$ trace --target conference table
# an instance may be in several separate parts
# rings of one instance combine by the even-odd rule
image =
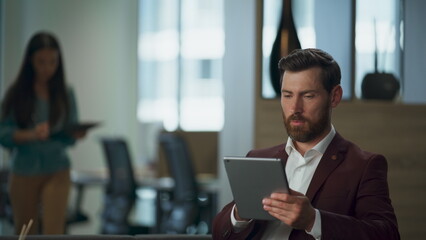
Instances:
[[[71,180],[76,189],[76,196],[74,210],[77,218],[84,218],[83,210],[81,208],[84,196],[84,192],[87,187],[94,187],[92,186],[104,187],[108,181],[109,177],[108,169],[97,169],[95,170],[71,170]],[[144,168],[138,168],[134,170],[134,175],[138,188],[146,188],[153,189],[156,193],[156,208],[155,210],[156,214],[155,227],[158,231],[161,217],[161,209],[160,205],[164,194],[172,193],[174,185],[174,180],[170,177],[156,177],[151,171]],[[209,198],[208,209],[210,218],[213,218],[217,211],[217,195],[219,188],[217,179],[207,174],[196,175],[200,193]]]
[[[82,187],[94,185],[103,185],[107,183],[108,179],[108,169],[99,169],[95,170],[71,170],[71,180],[74,185]],[[139,188],[140,187],[149,187],[160,190],[172,190],[174,185],[174,180],[170,177],[155,177],[154,174],[142,168],[134,171],[135,180]],[[201,191],[214,192],[218,191],[217,179],[212,176],[208,174],[198,174],[197,177],[197,182]]]

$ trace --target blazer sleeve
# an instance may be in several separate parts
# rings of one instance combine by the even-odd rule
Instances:
[[[235,203],[234,200],[226,205],[218,215],[214,218],[213,225],[212,235],[213,239],[218,240],[230,240],[253,239],[257,239],[261,236],[258,233],[264,229],[266,221],[256,220],[252,221],[245,229],[239,232],[234,232],[232,224],[230,215],[233,207]]]
[[[322,227],[322,239],[364,239],[387,240],[400,239],[396,217],[389,196],[389,191],[387,181],[387,163],[385,158],[381,155],[374,154],[368,160],[361,177],[355,198],[353,209],[355,213],[348,215],[335,213],[319,209],[321,215]]]

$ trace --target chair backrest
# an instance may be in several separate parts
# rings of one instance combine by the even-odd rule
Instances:
[[[168,133],[167,132],[159,134],[159,142],[165,156],[169,171],[174,181],[173,195],[170,203],[170,207],[162,217],[160,233],[189,233],[193,234],[196,233],[199,220],[199,211],[200,209],[198,201],[198,189],[192,161],[186,141],[180,136],[174,133]]]
[[[9,221],[11,223],[13,223],[13,218],[12,209],[9,198],[8,187],[9,170],[7,169],[0,169],[0,219],[5,219]]]
[[[174,133],[168,133],[166,132],[159,135],[159,142],[164,152],[168,167],[169,171],[173,178],[175,183],[173,193],[173,197],[175,201],[189,201],[197,199],[198,195],[198,190],[197,186],[195,173],[192,160],[186,141],[180,136]]]
[[[135,197],[136,183],[134,177],[133,169],[129,152],[126,141],[121,138],[102,138],[101,141],[103,147],[104,153],[108,168],[109,172],[109,179],[106,190],[108,194],[113,195],[119,195]]]
[[[129,152],[126,141],[120,138],[102,138],[101,142],[109,172],[109,179],[106,185],[101,224],[101,233],[106,234],[128,234],[131,229],[128,220],[129,214],[135,203],[136,195],[136,183],[134,177],[133,169]]]

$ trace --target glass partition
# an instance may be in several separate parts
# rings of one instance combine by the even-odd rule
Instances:
[[[301,48],[319,48],[324,50],[329,53],[338,61],[342,71],[342,86],[344,90],[343,99],[352,99],[352,60],[351,56],[353,39],[352,28],[352,0],[343,0],[337,1],[293,0],[291,3],[291,11],[297,35]],[[271,77],[270,68],[277,68],[276,64],[271,65],[271,58],[273,55],[274,42],[277,38],[279,32],[281,17],[282,13],[286,14],[286,3],[287,5],[287,15],[289,9],[288,4],[289,0],[263,0],[262,35],[262,73],[261,96],[266,99],[271,99],[279,97],[279,93],[275,90],[271,83]]]
[[[400,0],[378,0],[374,1],[364,0],[356,0],[356,19],[355,50],[356,67],[355,74],[355,92],[357,98],[372,99],[392,100],[398,97],[402,85],[401,72],[402,67],[401,58],[403,47],[403,23],[401,14],[402,10],[402,4]]]

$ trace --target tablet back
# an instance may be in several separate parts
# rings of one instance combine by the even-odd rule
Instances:
[[[224,157],[224,163],[235,202],[237,206],[240,217],[249,219],[278,220],[263,209],[262,199],[269,196],[274,192],[279,192],[288,193],[289,189],[287,179],[285,173],[285,168],[280,159],[274,158],[261,158],[239,157]]]

